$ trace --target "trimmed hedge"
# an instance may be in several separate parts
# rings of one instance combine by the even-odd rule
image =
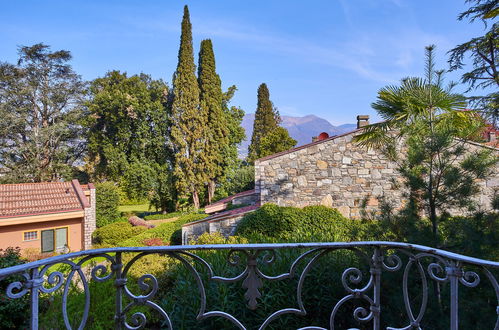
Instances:
[[[206,214],[197,214],[187,214],[172,222],[163,223],[154,228],[145,231],[140,234],[119,243],[119,246],[145,246],[150,239],[154,238],[158,238],[164,241],[166,245],[168,242],[172,245],[176,245],[181,243],[181,227],[183,224],[202,219],[206,217]]]
[[[361,225],[361,222],[354,223],[340,214],[337,210],[323,206],[309,206],[302,209],[293,207],[280,207],[274,204],[265,204],[259,209],[246,215],[239,223],[236,230],[236,235],[248,237],[253,237],[260,235],[270,238],[297,239],[305,238],[313,241],[315,236],[321,240],[330,240],[332,241],[345,240],[352,226]]]
[[[96,229],[93,234],[93,239],[94,243],[99,244],[105,245],[116,246],[125,240],[129,239],[144,232],[148,228],[141,226],[133,226],[127,222],[120,221],[105,226],[100,228]]]

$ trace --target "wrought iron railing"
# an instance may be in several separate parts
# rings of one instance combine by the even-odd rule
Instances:
[[[136,279],[142,294],[134,294],[128,285],[129,271],[136,262],[147,255],[155,254],[176,260],[178,265],[186,268],[197,287],[198,296],[191,299],[199,299],[196,319],[200,321],[213,318],[225,319],[237,328],[246,329],[245,324],[237,316],[221,310],[210,310],[207,303],[207,285],[212,282],[222,284],[239,282],[245,291],[244,297],[250,310],[258,309],[266,282],[276,282],[294,279],[292,290],[296,304],[268,313],[258,328],[272,328],[275,321],[286,315],[305,317],[309,311],[304,302],[304,287],[312,271],[338,251],[347,251],[365,262],[364,268],[357,265],[343,269],[340,273],[342,296],[330,306],[327,328],[338,328],[338,318],[350,317],[363,328],[379,329],[383,325],[390,329],[417,329],[423,326],[428,307],[429,296],[436,294],[443,301],[442,290],[447,290],[446,300],[439,303],[446,305],[448,324],[451,329],[458,329],[459,317],[459,290],[463,287],[475,288],[486,281],[492,297],[485,305],[493,309],[491,326],[499,330],[499,288],[497,280],[498,262],[488,261],[418,245],[390,242],[354,242],[346,243],[247,244],[114,248],[91,250],[61,255],[0,270],[0,280],[6,280],[16,273],[22,276],[8,284],[5,294],[9,299],[29,299],[31,311],[30,327],[36,330],[39,326],[39,300],[58,291],[62,302],[62,316],[66,328],[93,328],[88,320],[90,303],[89,281],[113,281],[115,288],[115,324],[108,327],[133,329],[148,328],[146,314],[132,311],[135,306],[148,307],[162,319],[162,326],[170,329],[175,327],[168,312],[154,300],[160,286],[156,277],[150,274],[145,274]],[[383,306],[384,295],[383,288],[397,286],[401,293],[399,309],[406,311],[399,318],[400,324],[391,327],[383,322],[383,315],[396,306]],[[80,324],[71,324],[67,309],[68,294],[77,277],[81,292],[85,295]],[[218,275],[213,266],[201,256],[208,250],[227,255],[226,269],[239,266],[241,270],[237,276],[223,274],[224,267]],[[289,265],[286,272],[269,275],[273,265],[279,261],[285,250],[298,252]],[[354,307],[353,314],[339,316],[339,312],[346,304],[350,307],[354,300],[363,306]],[[386,275],[399,272],[403,283],[383,283]],[[314,324],[301,329],[325,329]],[[411,297],[415,288],[420,292],[416,297]],[[88,265],[88,260],[98,260],[97,264]],[[53,267],[64,264],[65,271]],[[326,287],[331,283],[322,283]]]

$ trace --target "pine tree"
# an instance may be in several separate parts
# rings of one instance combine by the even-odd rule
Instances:
[[[206,124],[206,116],[199,104],[199,89],[194,61],[191,26],[188,8],[185,5],[181,31],[181,39],[178,60],[178,65],[173,77],[173,91],[170,103],[170,134],[174,168],[173,174],[178,197],[187,197],[191,194],[195,209],[199,208],[199,193],[205,182],[204,166],[202,156]]]
[[[269,90],[266,84],[262,83],[259,87],[257,97],[258,97],[257,106],[253,128],[251,143],[248,150],[248,161],[252,162],[261,156],[260,143],[262,138],[266,136],[279,126],[280,121],[280,117],[270,100]]]
[[[203,113],[207,115],[207,125],[205,145],[203,152],[203,156],[205,171],[208,182],[208,203],[211,203],[215,190],[218,179],[222,177],[224,173],[224,163],[223,154],[229,143],[227,121],[223,109],[223,96],[220,78],[216,71],[215,59],[211,40],[202,40],[199,56],[198,79],[200,91],[200,105]]]

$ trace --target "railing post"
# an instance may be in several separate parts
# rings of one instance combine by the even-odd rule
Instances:
[[[380,251],[378,247],[376,247],[373,254],[372,260],[372,264],[370,272],[373,277],[374,282],[373,295],[373,300],[374,304],[369,308],[373,314],[373,330],[380,330],[380,299],[381,281],[382,257]]]
[[[448,277],[450,285],[450,307],[451,311],[450,320],[450,330],[458,330],[458,289],[459,279],[462,275],[462,270],[456,262],[451,262],[451,264],[446,267],[446,273]]]
[[[34,330],[38,329],[39,321],[39,289],[43,282],[43,278],[40,278],[38,268],[33,268],[30,275],[30,279],[27,284],[29,288],[30,292],[30,304],[31,310],[30,325],[30,329]]]
[[[124,316],[122,310],[122,306],[123,288],[126,283],[126,279],[122,278],[122,256],[121,252],[116,252],[116,258],[115,256],[116,263],[112,266],[115,273],[115,280],[116,294],[115,325],[115,329],[122,329],[124,320]]]

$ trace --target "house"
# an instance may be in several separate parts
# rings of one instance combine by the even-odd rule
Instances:
[[[369,116],[358,116],[357,129],[347,133],[330,137],[325,132],[313,139],[311,143],[255,160],[255,188],[253,194],[253,207],[224,211],[222,205],[215,203],[206,207],[207,210],[215,210],[219,212],[197,222],[190,223],[183,226],[184,243],[204,232],[220,231],[226,235],[233,234],[238,221],[247,213],[266,203],[272,203],[282,206],[304,207],[311,205],[323,205],[336,208],[346,217],[356,219],[362,217],[362,212],[378,212],[383,200],[389,201],[395,209],[401,209],[406,202],[400,186],[402,179],[396,170],[397,165],[376,149],[369,149],[353,142],[354,137],[359,134],[368,123]],[[492,197],[499,186],[499,165],[497,165],[489,178],[479,181],[480,191],[477,202],[482,210],[490,210]],[[499,150],[490,144],[494,140],[487,143],[466,142],[466,147],[470,152],[485,148],[492,150],[499,156]],[[451,210],[456,215],[463,214],[463,210]],[[495,139],[495,134],[487,134],[491,139]]]
[[[91,248],[91,236],[96,227],[95,202],[95,188],[93,184],[83,185],[76,180],[68,182],[55,182],[6,184],[0,185],[0,250],[9,247],[19,247],[23,249],[34,249],[42,253],[64,252],[85,250]]]

